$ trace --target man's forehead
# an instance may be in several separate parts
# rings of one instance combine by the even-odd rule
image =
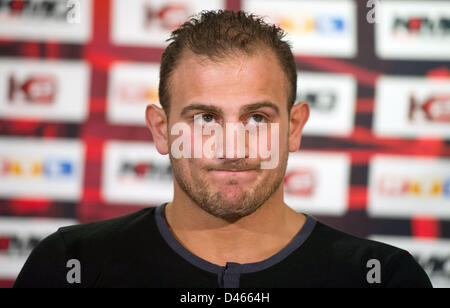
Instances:
[[[174,71],[180,66],[197,65],[205,67],[207,66],[234,65],[238,66],[246,63],[249,59],[253,59],[259,57],[269,58],[275,60],[276,60],[276,56],[275,52],[268,47],[261,46],[260,48],[255,48],[248,51],[234,49],[232,50],[226,50],[210,54],[197,54],[189,50],[183,51],[178,61],[177,62],[177,66]]]
[[[253,103],[259,101],[274,101],[270,97],[276,95],[283,103],[287,99],[289,83],[286,75],[273,52],[269,50],[265,51],[261,49],[260,53],[248,54],[241,52],[233,54],[226,54],[219,62],[204,55],[196,55],[191,52],[184,54],[182,58],[173,72],[170,83],[170,89],[172,98],[176,98],[173,103],[185,105],[188,101],[192,101],[195,98],[188,96],[201,96],[200,99],[195,99],[199,102],[206,103],[205,98],[209,95],[213,96],[216,94],[233,96],[234,95],[242,96],[242,100],[247,103]],[[247,95],[251,96],[257,95],[261,97],[244,97]],[[215,97],[211,97],[211,101]]]

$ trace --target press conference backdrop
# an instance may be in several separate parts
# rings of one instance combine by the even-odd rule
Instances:
[[[450,1],[368,1],[232,0],[132,0],[0,0],[0,286],[10,287],[31,250],[43,238],[61,226],[100,220],[123,215],[170,200],[173,192],[171,170],[168,158],[157,153],[144,120],[144,111],[147,104],[158,104],[158,63],[171,31],[194,13],[207,9],[243,9],[263,16],[285,29],[296,57],[298,72],[298,100],[308,101],[311,107],[311,117],[305,128],[300,150],[290,155],[284,181],[286,202],[296,210],[306,212],[335,227],[362,237],[372,238],[407,249],[426,270],[436,287],[450,287]]]

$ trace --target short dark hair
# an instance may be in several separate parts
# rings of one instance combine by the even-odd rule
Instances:
[[[289,112],[295,101],[297,88],[297,73],[295,60],[289,43],[283,40],[286,34],[281,28],[265,22],[263,18],[241,11],[215,10],[217,11],[204,11],[190,19],[173,32],[168,40],[169,44],[162,55],[160,67],[159,95],[160,103],[168,116],[170,111],[169,78],[185,52],[191,52],[196,55],[205,56],[214,61],[218,61],[222,58],[235,52],[242,52],[251,54],[265,46],[274,52],[291,85],[287,105]]]

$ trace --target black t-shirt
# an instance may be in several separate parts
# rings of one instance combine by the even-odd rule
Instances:
[[[148,287],[213,288],[220,287],[231,288],[326,287],[431,287],[431,283],[425,272],[408,252],[382,243],[356,237],[332,228],[307,215],[306,223],[290,243],[276,254],[260,262],[241,264],[230,262],[223,267],[213,264],[194,255],[181,245],[171,233],[164,216],[165,203],[158,207],[147,208],[126,216],[93,223],[64,227],[46,238],[33,250],[15,282],[14,287]],[[68,261],[74,259],[79,263],[79,282],[68,278],[75,267]]]

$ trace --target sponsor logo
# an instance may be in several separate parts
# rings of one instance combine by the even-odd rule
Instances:
[[[306,124],[304,130],[304,135],[347,136],[352,133],[354,124],[356,92],[356,82],[352,76],[341,74],[315,73],[306,72],[298,72],[298,89],[296,102],[305,101],[310,105],[311,110],[311,114],[310,118]]]
[[[351,57],[355,56],[357,52],[356,39],[356,7],[354,1],[310,1],[268,0],[264,1],[252,0],[243,0],[243,10],[253,12],[257,15],[267,17],[267,21],[277,25],[286,31],[287,35],[286,39],[292,43],[294,54],[301,55],[307,54],[312,55],[339,57]]]
[[[434,198],[443,198],[450,199],[450,177],[447,178],[433,177],[428,174],[418,177],[413,177],[393,175],[381,175],[378,180],[376,189],[379,194],[383,196],[400,197],[413,197],[433,199]]]
[[[441,277],[449,281],[450,286],[450,252],[445,255],[432,254],[431,256],[425,256],[418,253],[413,253],[413,256],[427,273],[431,278],[437,277]],[[438,287],[436,284],[433,286]]]
[[[304,101],[308,102],[311,108],[316,111],[324,113],[332,112],[336,106],[337,101],[337,97],[336,93],[332,90],[327,90],[325,89],[321,91],[299,92],[297,95],[297,101]]]
[[[155,103],[159,104],[158,99],[159,101],[158,89],[147,84],[128,83],[126,82],[118,82],[117,93],[117,97],[120,102],[124,104],[142,104],[146,106],[151,103]]]
[[[448,159],[426,158],[419,158],[379,155],[374,157],[370,163],[369,174],[369,198],[368,211],[371,216],[402,217],[406,218],[423,215],[435,217],[450,217],[450,209],[449,205],[450,195],[450,162]]]
[[[305,168],[306,169],[302,169],[294,170],[287,172],[284,178],[284,185],[286,193],[294,196],[299,196],[310,197],[314,194],[314,190],[316,183],[316,181],[313,170]]]
[[[381,1],[376,7],[376,11],[377,21],[375,31],[375,39],[376,53],[380,58],[387,59],[406,59],[411,60],[415,59],[436,61],[450,59],[450,3],[447,1],[393,1]]]
[[[127,124],[145,126],[145,109],[147,105],[152,104],[160,105],[158,93],[159,79],[159,65],[155,64],[117,63],[116,63],[111,69],[108,87],[108,99],[107,118],[111,123],[118,124]]]
[[[415,121],[426,122],[433,122],[450,123],[450,94],[445,94],[441,95],[436,95],[429,97],[425,100],[421,101],[417,99],[411,94],[410,101],[409,116],[409,120],[415,122]]]
[[[16,40],[20,39],[31,40],[56,40],[66,42],[82,43],[87,41],[90,37],[91,33],[91,0],[0,0],[0,22],[2,26],[0,29],[0,37],[12,37]]]
[[[339,16],[331,15],[325,15],[311,16],[305,15],[303,16],[299,16],[296,18],[284,17],[274,18],[275,23],[285,30],[294,35],[301,35],[312,34],[316,33],[320,35],[340,35],[344,34],[348,31],[347,26],[348,28],[347,22],[345,19]]]
[[[172,169],[169,158],[158,153],[155,147],[152,143],[118,142],[108,142],[105,147],[104,156],[104,162],[102,180],[102,196],[108,203],[157,205],[173,198],[173,190]]]
[[[55,0],[0,0],[0,20],[10,21],[16,19],[36,19],[40,20],[45,19],[50,19],[58,21],[65,22],[70,9],[67,5],[67,1]]]
[[[83,168],[83,154],[84,150],[82,144],[77,141],[59,140],[52,140],[52,141],[33,139],[7,138],[0,138],[0,196],[12,198],[16,197],[33,198],[44,198],[54,200],[71,201],[75,201],[80,198],[81,192]]]
[[[398,16],[394,18],[392,25],[392,33],[398,38],[404,37],[408,38],[412,36],[423,36],[428,37],[437,36],[441,37],[450,35],[450,17],[426,17],[414,16],[408,17]]]
[[[370,239],[392,245],[408,251],[416,260],[426,272],[432,283],[434,288],[446,288],[450,287],[450,241],[446,239],[436,239],[430,240],[395,236],[375,235],[370,237]]]
[[[23,257],[28,256],[31,252],[43,238],[42,236],[30,235],[25,235],[21,236],[17,235],[0,235],[0,256],[4,257],[5,256],[18,256]]]
[[[0,59],[0,118],[35,120],[62,121],[74,123],[80,123],[87,117],[89,97],[89,67],[84,62],[72,61],[49,61],[14,59]]]
[[[74,168],[75,168],[74,162],[66,159],[52,159],[38,160],[28,159],[6,158],[0,157],[0,177],[29,178],[42,178],[56,180],[66,179],[75,176]]]
[[[160,27],[165,30],[172,31],[180,26],[188,19],[190,15],[190,11],[188,5],[185,3],[170,3],[166,4],[161,7],[157,8],[153,7],[148,3],[146,2],[144,12],[145,16],[144,18],[145,28]]]
[[[119,171],[118,178],[119,181],[130,183],[130,182],[151,181],[157,180],[172,183],[172,168],[170,164],[168,165],[155,164],[154,162],[150,161],[139,161],[137,162],[124,160],[121,164]]]
[[[445,79],[429,79],[417,77],[399,77],[383,76],[377,80],[375,100],[374,125],[374,130],[377,135],[391,137],[422,137],[445,138],[450,137],[450,82]]]
[[[63,226],[73,225],[77,223],[75,220],[69,219],[26,218],[8,217],[0,217],[0,278],[11,279],[15,279],[32,250],[46,237],[58,229]]]
[[[30,76],[23,80],[19,80],[13,76],[9,76],[9,84],[8,99],[10,103],[23,102],[27,103],[44,104],[50,104],[54,102],[55,98],[55,94],[57,89],[56,82],[54,76],[48,75],[37,75],[33,76]]]
[[[290,153],[286,170],[284,181],[284,194],[285,202],[296,211],[319,214],[320,215],[330,215],[335,216],[344,214],[347,208],[347,201],[350,167],[350,161],[348,156],[340,154],[328,154],[302,151],[300,152]]]
[[[140,0],[126,1],[114,0],[112,3],[113,7],[112,16],[112,41],[117,44],[163,47],[167,46],[167,40],[170,36],[172,31],[179,27],[183,23],[192,15],[196,14],[204,10],[216,10],[225,8],[225,0],[211,0],[207,1],[201,0],[176,0],[172,1],[160,0]]]

